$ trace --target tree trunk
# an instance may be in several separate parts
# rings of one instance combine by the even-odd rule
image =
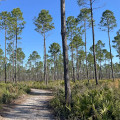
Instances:
[[[114,72],[112,59],[111,46],[110,40],[109,27],[108,28],[108,32],[109,44],[110,54],[111,64],[112,76],[113,82],[114,80]]]
[[[14,77],[14,39],[13,42],[13,82],[15,82],[14,79],[15,75]]]
[[[6,26],[5,28],[5,84],[7,82],[7,78],[6,67]]]
[[[55,57],[56,63],[55,62],[56,70],[56,80],[59,80],[59,69],[58,64],[57,57]]]
[[[76,48],[76,50],[77,62],[76,67],[77,71],[76,69],[77,75],[77,80],[79,80],[79,67],[78,54],[78,48]]]
[[[111,79],[111,71],[109,66],[109,79]]]
[[[47,86],[48,83],[46,75],[47,71],[46,66],[46,45],[45,32],[44,35],[44,80]]]
[[[109,78],[107,76],[107,70],[106,61],[106,57],[105,60],[105,64],[106,76],[105,78]]]
[[[75,70],[74,64],[74,60],[73,56],[74,57],[73,53],[74,55],[73,50],[73,42],[71,45],[71,50],[72,56],[71,55],[72,59],[72,79],[74,83],[75,81]],[[71,43],[73,39],[72,35],[73,37],[73,33],[71,33]]]
[[[95,79],[95,73],[94,64],[93,67],[93,79]]]
[[[81,63],[82,64],[80,59],[80,76],[81,76],[79,80],[83,79],[82,78],[81,69],[82,71],[82,67]]]
[[[18,40],[17,35],[17,25],[16,28],[16,52],[15,57],[16,55],[15,60],[15,82],[17,82],[17,38]]]
[[[47,63],[48,65],[47,60],[47,55],[46,57],[46,79],[47,83],[46,86],[48,83],[49,78],[48,73],[48,68],[47,65],[48,67]]]
[[[93,5],[92,0],[90,0],[90,4],[91,12],[91,16],[92,28],[93,42],[93,51],[94,59],[94,63],[95,75],[96,85],[98,85],[97,71],[96,59],[95,46],[95,40],[94,27],[94,23],[93,16],[93,12],[92,3]]]
[[[101,80],[101,60],[99,63],[99,68],[100,66],[99,71],[99,80]]]
[[[68,104],[68,107],[71,103],[71,94],[70,81],[69,77],[68,64],[68,54],[67,41],[66,30],[66,26],[65,11],[65,0],[61,0],[61,30],[62,40],[63,52],[64,66],[64,76],[65,90],[65,101],[67,106]]]
[[[101,59],[100,61],[100,80],[102,80],[102,70],[101,63]]]
[[[87,47],[86,43],[87,45],[86,32],[86,21],[85,19],[84,24],[85,36],[85,49],[86,61],[86,72],[88,83],[89,83],[88,68],[87,61]]]
[[[100,62],[99,66],[100,64],[99,74],[99,78],[101,81],[102,77],[102,73],[101,60],[102,60],[101,55],[102,54],[100,49]]]
[[[55,67],[56,69],[55,62],[55,54],[54,56],[54,80],[56,80],[56,70]]]
[[[73,51],[73,45],[71,49],[72,51],[72,69],[73,73],[72,78],[73,82],[75,82],[75,69],[74,64],[74,60],[73,56],[74,58]]]

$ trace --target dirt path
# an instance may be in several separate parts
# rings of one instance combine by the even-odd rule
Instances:
[[[52,97],[52,92],[46,90],[42,90],[32,89],[31,94],[27,96],[24,98],[23,98],[16,103],[16,105],[12,105],[8,107],[7,108],[4,112],[4,113],[0,119],[1,120],[55,120],[55,119],[52,113],[49,109],[48,106],[48,102],[53,96]]]

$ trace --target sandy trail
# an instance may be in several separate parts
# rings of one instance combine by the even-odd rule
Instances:
[[[48,101],[53,98],[52,93],[51,91],[44,90],[32,89],[31,94],[22,99],[15,105],[10,105],[8,109],[8,106],[5,111],[4,112],[4,113],[0,119],[1,120],[55,120],[55,119],[52,113],[48,107]]]

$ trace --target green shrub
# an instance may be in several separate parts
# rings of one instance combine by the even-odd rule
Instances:
[[[31,91],[30,87],[27,86],[24,90],[27,94],[31,92]]]
[[[86,81],[85,83],[81,82],[81,84],[78,83],[73,85],[72,88],[72,101],[71,108],[65,106],[65,102],[64,99],[65,99],[64,95],[64,91],[58,90],[54,98],[50,103],[51,107],[54,109],[55,113],[59,118],[62,117],[62,119],[77,120],[119,120],[120,118],[120,88],[117,88],[109,86],[109,81],[108,81],[104,84],[101,83],[99,86],[93,85],[92,84],[86,85]]]
[[[30,87],[26,85],[27,84],[20,82],[22,83],[16,83],[18,84],[12,83],[5,83],[7,84],[3,83],[0,83],[0,106],[2,104],[6,104],[11,102],[12,100],[25,93],[30,93]]]
[[[5,90],[2,96],[2,102],[3,104],[10,103],[11,97],[10,93],[7,89],[6,92]]]

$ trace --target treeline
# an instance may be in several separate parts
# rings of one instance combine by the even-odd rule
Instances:
[[[23,65],[23,61],[25,57],[25,55],[22,50],[22,48],[18,48],[18,40],[22,39],[21,38],[19,35],[21,34],[23,29],[24,29],[25,22],[23,16],[23,14],[19,8],[15,8],[10,12],[4,11],[0,13],[0,28],[5,32],[4,36],[5,34],[5,56],[2,49],[0,49],[0,59],[1,63],[0,72],[0,78],[2,81],[5,77],[5,83],[7,80],[8,79],[12,81],[15,82],[17,81],[17,73],[19,73],[22,65]]]
[[[63,52],[61,50],[61,46],[57,43],[52,43],[49,47],[49,52],[46,51],[46,37],[49,32],[55,28],[53,21],[52,23],[53,18],[52,17],[47,10],[41,10],[38,16],[34,18],[34,23],[36,27],[35,30],[43,36],[44,44],[44,61],[41,61],[41,57],[37,51],[33,51],[30,55],[26,63],[24,63],[25,55],[21,48],[18,47],[18,40],[21,40],[20,36],[24,28],[25,22],[23,16],[23,14],[19,8],[15,8],[10,12],[4,11],[0,13],[0,23],[1,29],[5,31],[5,55],[2,49],[0,49],[0,80],[11,81],[15,82],[20,81],[31,80],[42,81],[44,80],[47,84],[49,80],[63,80],[64,78]],[[111,46],[110,33],[112,29],[117,26],[116,19],[113,12],[109,10],[104,11],[101,16],[101,20],[99,24],[99,28],[108,34],[109,51],[106,49],[105,44],[102,40],[98,40],[97,43],[93,45],[89,48],[87,47],[88,43],[87,32],[88,28],[94,28],[95,20],[92,21],[91,16],[91,9],[86,8],[82,8],[77,18],[73,16],[69,16],[66,21],[67,40],[70,41],[68,45],[69,55],[69,62],[68,66],[69,70],[69,77],[72,81],[88,79],[88,83],[90,79],[96,79],[96,77],[99,79],[109,79],[120,78],[120,29],[116,34],[113,41],[114,46]],[[119,57],[119,63],[113,63],[113,57]],[[117,56],[113,56],[112,52],[113,47],[118,52]],[[81,4],[78,0],[78,4],[81,5]],[[93,26],[92,24],[93,21]],[[96,69],[95,67],[96,64]]]

